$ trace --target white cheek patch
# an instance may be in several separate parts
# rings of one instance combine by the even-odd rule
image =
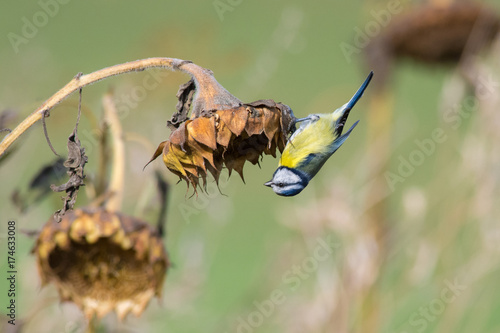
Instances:
[[[277,184],[282,183],[286,185],[289,184],[299,183],[302,181],[300,177],[295,173],[288,169],[283,168],[278,171],[275,175],[273,181],[274,184]]]

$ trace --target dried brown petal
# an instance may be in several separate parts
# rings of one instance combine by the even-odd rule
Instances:
[[[163,160],[168,169],[181,177],[187,177],[182,165],[176,155],[173,151],[174,145],[170,143],[169,143],[164,146],[163,153]]]
[[[246,126],[249,114],[246,107],[240,107],[236,109],[218,111],[217,113],[219,116],[221,121],[225,123],[229,130],[237,136],[241,135]]]
[[[276,134],[270,141],[269,139],[269,144],[264,150],[264,152],[266,155],[270,155],[276,158],[276,148],[277,140],[279,140],[279,138]]]
[[[213,117],[209,118],[201,117],[193,120],[187,125],[188,133],[198,142],[205,145],[213,150],[217,149],[215,121]]]
[[[228,147],[230,141],[233,134],[229,128],[228,128],[224,122],[220,121],[219,120],[218,127],[216,127],[217,133],[217,143],[222,146],[227,147]]]
[[[250,136],[253,135],[257,135],[262,133],[264,129],[264,113],[262,109],[252,108],[254,107],[249,107],[247,108],[248,114],[248,119],[245,128],[246,133]]]
[[[217,184],[219,183],[220,173],[220,172],[222,169],[223,163],[222,159],[218,158],[220,159],[214,159],[214,163],[215,167],[213,167],[209,164],[208,166],[207,164],[207,169],[212,175],[213,176],[216,183]]]
[[[184,145],[186,140],[187,134],[186,126],[191,122],[191,120],[187,120],[186,122],[181,124],[178,129],[172,132],[169,138],[169,141],[174,144],[184,149]]]
[[[264,132],[269,141],[269,145],[267,146],[271,147],[271,143],[273,138],[280,128],[280,118],[278,114],[274,112],[271,112],[269,109],[265,108],[263,109],[264,115]]]
[[[144,167],[144,168],[157,158],[157,157],[161,155],[165,146],[168,142],[169,141],[164,141],[160,143],[152,157],[146,164]]]
[[[198,143],[198,141],[194,139],[193,135],[192,137],[192,132],[189,132],[188,136],[188,140],[190,148],[191,149],[193,150],[192,155],[195,156],[199,154],[202,158],[206,160],[213,166],[214,166],[213,157],[213,149],[210,148],[204,145]],[[205,172],[206,170],[206,165],[204,161],[202,159],[201,165],[195,164],[204,170]],[[215,127],[213,127],[214,129],[215,131]]]
[[[243,167],[246,160],[244,156],[243,156],[235,158],[229,157],[225,160],[226,167],[228,168],[229,174],[230,176],[233,169],[234,170],[240,175],[240,176],[244,183],[245,181],[243,173]]]

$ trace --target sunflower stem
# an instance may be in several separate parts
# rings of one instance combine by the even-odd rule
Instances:
[[[138,60],[116,65],[105,68],[86,75],[77,75],[67,84],[48,99],[31,114],[27,117],[0,142],[0,157],[4,154],[7,149],[15,142],[17,138],[38,121],[49,111],[74,92],[86,86],[109,77],[132,72],[142,71],[149,68],[158,68],[181,69],[200,80],[209,75],[203,73],[200,66],[179,59],[159,57]],[[206,77],[205,81],[211,79]]]

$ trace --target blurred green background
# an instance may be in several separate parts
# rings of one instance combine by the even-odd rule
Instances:
[[[122,120],[124,131],[136,133],[152,142],[147,148],[135,142],[127,142],[127,170],[124,212],[155,222],[159,205],[155,196],[154,169],[160,168],[173,186],[169,201],[167,247],[173,264],[166,277],[162,300],[153,300],[140,319],[130,315],[124,323],[118,323],[114,315],[107,315],[99,331],[134,332],[500,332],[499,249],[500,235],[498,199],[500,192],[500,160],[497,147],[500,115],[471,111],[456,130],[443,120],[443,108],[457,83],[453,67],[428,67],[407,62],[399,64],[389,87],[393,102],[393,121],[388,127],[391,134],[390,160],[382,174],[397,173],[401,161],[420,148],[414,141],[429,139],[436,128],[442,128],[447,139],[437,144],[434,151],[390,192],[390,182],[381,185],[373,183],[370,156],[376,155],[368,134],[373,85],[351,114],[348,124],[361,120],[352,136],[324,167],[304,192],[293,198],[280,198],[261,184],[270,179],[279,161],[265,155],[260,167],[245,165],[246,185],[235,174],[226,182],[227,173],[222,174],[221,196],[211,184],[210,194],[188,199],[184,182],[174,185],[177,180],[159,161],[142,171],[158,143],[166,139],[171,131],[164,126],[175,109],[177,87],[188,80],[188,75],[167,71],[158,78],[159,85],[140,98],[132,94],[150,72],[122,75],[92,85],[83,90],[83,104],[98,118],[102,117],[101,97],[113,87],[118,104],[131,110]],[[88,73],[107,66],[143,58],[161,56],[187,59],[212,70],[220,84],[243,101],[271,98],[289,105],[297,116],[334,110],[350,98],[369,72],[358,53],[347,59],[339,45],[353,42],[356,27],[363,29],[373,17],[372,11],[387,8],[385,1],[335,1],[325,2],[279,1],[199,1],[195,2],[71,1],[59,5],[57,12],[15,48],[9,40],[9,33],[21,35],[24,23],[43,9],[39,2],[0,2],[0,44],[0,110],[13,110],[18,118],[8,124],[14,126],[79,72]],[[42,167],[55,159],[44,139],[41,123],[35,125],[16,142],[14,151],[0,164],[0,234],[5,235],[9,219],[17,221],[18,319],[26,319],[25,332],[84,332],[84,317],[73,304],[59,304],[54,286],[41,289],[34,258],[30,253],[33,241],[18,230],[40,228],[61,205],[60,194],[54,193],[22,215],[10,201],[15,188],[24,194],[32,177]],[[59,153],[66,153],[66,140],[74,126],[77,98],[75,94],[53,110],[47,124],[52,143]],[[97,169],[97,150],[91,141],[91,122],[84,116],[78,131],[91,159],[86,169],[90,177]],[[383,220],[370,222],[371,200],[384,202]],[[322,240],[331,243],[331,255],[319,261],[315,255]],[[3,274],[0,278],[1,307],[5,312],[7,284]],[[6,271],[5,239],[0,240],[0,266]],[[497,83],[500,66],[484,59]],[[276,291],[282,292],[280,304],[268,305]],[[80,191],[78,206],[88,203],[85,191]],[[377,197],[371,186],[387,191]],[[498,2],[488,1],[499,9]]]

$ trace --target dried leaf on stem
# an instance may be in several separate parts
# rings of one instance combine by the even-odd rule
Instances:
[[[67,144],[68,152],[68,158],[64,163],[64,167],[68,168],[67,174],[69,175],[69,180],[64,184],[58,186],[54,185],[51,185],[51,189],[56,192],[66,192],[66,196],[62,199],[64,200],[63,208],[54,213],[54,220],[60,222],[66,212],[74,207],[80,186],[84,186],[84,165],[88,162],[88,158],[85,153],[85,148],[83,148],[77,134],[77,130],[81,112],[81,88],[80,91],[80,101],[77,120],[75,127],[71,135],[69,136]]]

